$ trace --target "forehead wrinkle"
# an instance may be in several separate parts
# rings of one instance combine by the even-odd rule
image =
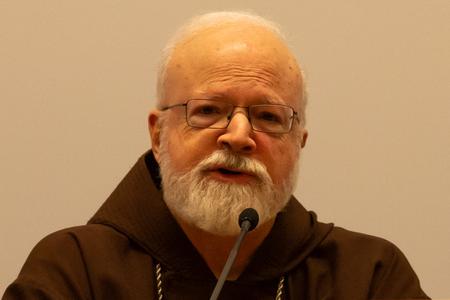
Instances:
[[[279,79],[276,73],[271,68],[255,66],[247,66],[240,64],[225,64],[227,65],[218,66],[201,72],[202,81],[206,84],[210,84],[226,82],[244,81],[245,82],[257,82],[262,84],[268,87],[273,87],[279,83]]]

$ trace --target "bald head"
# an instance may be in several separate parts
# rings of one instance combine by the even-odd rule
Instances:
[[[241,88],[257,85],[269,89],[275,87],[280,93],[279,97],[286,101],[290,102],[299,113],[301,121],[305,121],[303,114],[306,100],[304,96],[304,82],[301,70],[295,58],[287,46],[276,25],[258,16],[240,13],[211,13],[196,18],[186,25],[182,27],[166,47],[158,76],[158,98],[160,106],[169,105],[172,101],[188,100],[182,99],[185,95],[200,96],[205,92],[207,87],[215,86]]]

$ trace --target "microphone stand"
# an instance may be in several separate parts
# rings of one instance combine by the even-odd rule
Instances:
[[[228,257],[224,267],[222,271],[211,296],[209,300],[217,300],[223,286],[236,257],[243,239],[250,229],[252,225],[249,220],[244,220],[241,224],[241,229],[240,234]]]

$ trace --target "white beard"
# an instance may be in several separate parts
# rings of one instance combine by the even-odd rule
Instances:
[[[164,200],[172,213],[186,222],[196,227],[213,234],[225,236],[238,235],[240,231],[238,223],[239,214],[246,208],[252,207],[259,213],[259,224],[263,224],[272,219],[285,207],[293,190],[297,177],[297,162],[290,172],[281,187],[275,187],[264,165],[258,161],[224,150],[215,151],[192,169],[186,172],[176,172],[172,165],[167,149],[167,142],[162,142],[160,156],[160,170],[161,174]],[[256,179],[254,183],[247,184],[229,183],[218,181],[207,176],[205,171],[218,165],[255,174]]]

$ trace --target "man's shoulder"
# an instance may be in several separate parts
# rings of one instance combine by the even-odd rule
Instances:
[[[82,240],[90,238],[101,239],[115,238],[120,239],[126,237],[115,229],[109,226],[101,224],[87,224],[85,225],[80,225],[61,229],[49,234],[42,239],[38,244],[43,243],[50,243],[73,240],[73,241]]]
[[[358,245],[368,247],[372,247],[387,248],[396,247],[392,242],[384,238],[377,236],[359,232],[336,226],[334,226],[330,233],[327,237],[324,242],[328,242],[337,243],[343,246],[351,245],[352,246]]]
[[[407,298],[428,299],[421,289],[419,281],[403,252],[393,243],[383,238],[353,231],[338,227],[334,227],[325,238],[314,250],[308,258],[306,262],[314,276],[321,278],[327,274],[333,274],[335,290],[358,290],[369,295],[371,299]]]
[[[90,299],[93,293],[105,293],[109,291],[102,288],[104,282],[108,282],[113,286],[129,286],[133,287],[125,292],[133,295],[134,288],[144,286],[141,273],[148,277],[151,272],[152,257],[124,234],[112,227],[100,224],[88,224],[59,230],[44,237],[32,250],[16,280],[10,285],[5,294],[5,299],[22,299],[20,295],[29,295],[28,299],[36,299],[38,295],[45,295],[52,299]],[[137,297],[132,296],[126,298],[132,299]]]
[[[53,299],[85,299],[89,298],[90,291],[86,265],[86,252],[90,252],[84,249],[89,243],[86,238],[87,235],[94,235],[98,237],[97,239],[91,238],[90,240],[97,244],[105,235],[99,232],[105,232],[107,236],[109,229],[98,226],[85,225],[65,229],[57,231],[48,235],[38,242],[29,255],[20,272],[17,279],[7,288],[5,295],[5,299],[18,299],[23,297],[19,295],[26,295],[27,299],[37,298],[37,295],[45,295]],[[69,287],[74,285],[78,287],[74,290]]]
[[[378,260],[383,259],[383,260],[390,259],[398,255],[403,255],[399,248],[392,242],[386,239],[376,236],[350,230],[335,226],[321,244],[321,247],[325,249],[333,249],[340,255],[350,255],[356,259],[361,258]]]
[[[95,252],[99,252],[103,250],[110,252],[115,248],[129,247],[130,243],[132,243],[128,237],[123,233],[110,226],[99,224],[88,224],[86,225],[80,225],[59,230],[48,235],[38,242],[32,251],[32,255],[34,252],[45,253],[50,253],[55,252],[55,254],[67,255],[70,250],[84,253]]]

